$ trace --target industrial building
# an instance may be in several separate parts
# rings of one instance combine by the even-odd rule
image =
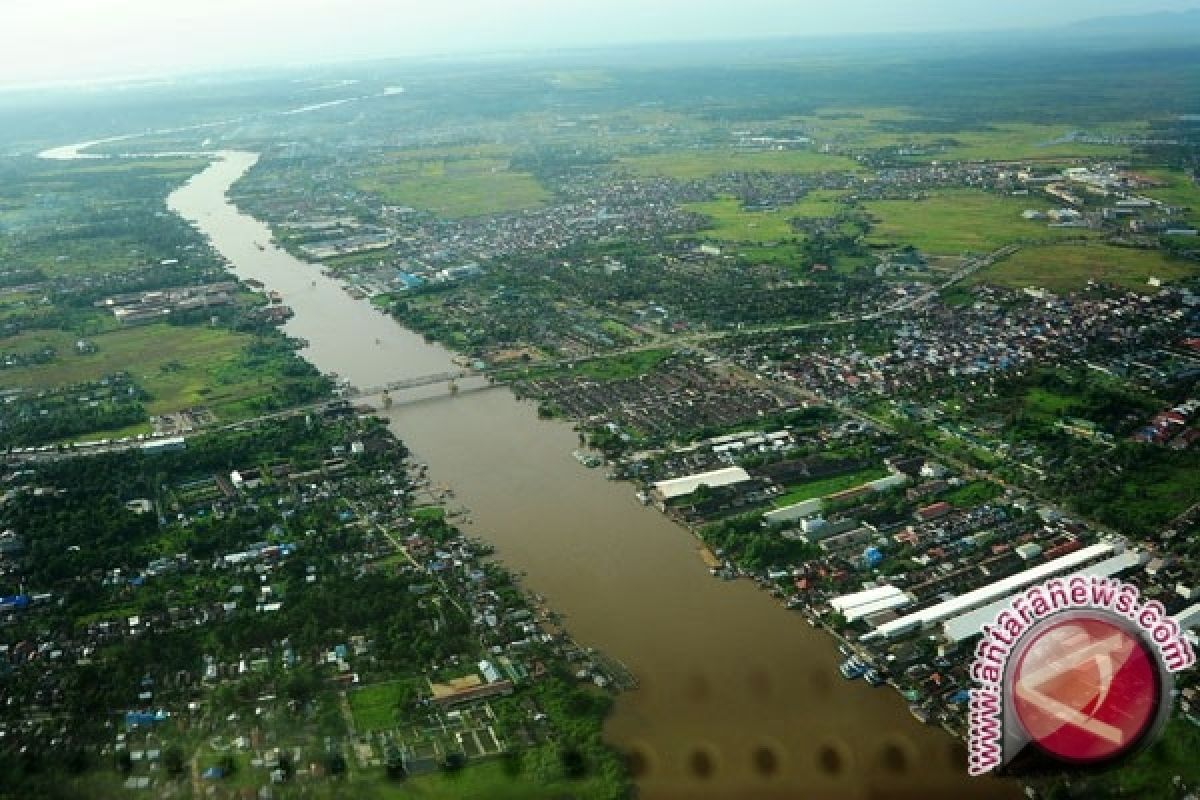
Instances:
[[[1043,580],[1064,575],[1111,555],[1118,549],[1112,542],[1100,542],[953,598],[900,618],[881,626],[875,631],[864,636],[864,640],[881,638],[889,640],[898,638],[915,631],[920,631],[988,605]]]
[[[702,485],[714,488],[738,485],[752,480],[751,476],[741,467],[732,467],[724,469],[656,482],[653,486],[653,494],[661,505],[692,494]]]
[[[822,511],[824,504],[822,498],[813,498],[778,509],[764,514],[765,523],[771,527],[780,527],[792,522],[816,515]]]
[[[943,635],[948,641],[956,644],[973,638],[981,634],[983,625],[989,623],[1010,603],[1012,595],[1009,594],[993,602],[959,616],[948,619],[943,623]],[[1145,563],[1148,557],[1145,553],[1131,550],[1111,557],[1071,574],[1071,576],[1084,576],[1111,577]]]
[[[898,609],[912,604],[914,600],[912,596],[891,584],[835,598],[829,604],[850,623],[879,613]]]

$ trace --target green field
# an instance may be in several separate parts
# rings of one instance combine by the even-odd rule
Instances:
[[[398,725],[397,712],[399,704],[414,696],[417,680],[406,680],[373,685],[350,692],[347,697],[357,730],[362,732],[394,729]]]
[[[278,380],[276,376],[241,364],[246,349],[254,340],[253,336],[217,328],[179,327],[164,323],[116,330],[87,337],[98,348],[96,353],[81,355],[75,351],[76,335],[61,331],[38,331],[4,339],[4,348],[9,351],[27,351],[48,346],[57,349],[57,359],[49,364],[8,369],[0,372],[4,385],[46,389],[94,380],[122,371],[128,372],[134,381],[152,396],[146,405],[150,414],[159,414],[205,404],[221,416],[236,416],[248,399],[269,394]]]
[[[412,517],[417,520],[422,521],[444,521],[446,514],[445,508],[441,506],[426,506],[412,509]]]
[[[828,191],[814,192],[800,202],[770,211],[748,211],[743,209],[739,201],[733,198],[722,198],[711,202],[684,204],[683,208],[710,217],[713,224],[703,232],[712,238],[735,242],[762,243],[802,237],[791,226],[790,221],[794,218],[836,216],[843,208],[835,201],[842,193]]]
[[[938,192],[923,200],[888,200],[867,202],[863,204],[876,221],[868,240],[871,244],[892,246],[911,245],[926,253],[941,255],[958,255],[966,251],[984,253],[1021,240],[1078,237],[1088,233],[1080,229],[1049,229],[1045,221],[1028,221],[1020,215],[1027,209],[1046,210],[1044,200],[1032,197],[1008,197],[976,190],[964,189]]]
[[[995,161],[1055,159],[1081,157],[1117,157],[1127,154],[1130,148],[1124,145],[1103,145],[1076,143],[1048,144],[1070,133],[1072,129],[1066,126],[1017,123],[1002,123],[992,125],[993,130],[959,132],[947,135],[923,135],[926,142],[946,137],[958,143],[933,157],[943,160]],[[1107,132],[1111,126],[1105,125],[1100,128]]]
[[[822,497],[859,486],[865,483],[887,476],[889,471],[882,467],[874,467],[842,475],[819,479],[791,486],[786,493],[777,497],[772,501],[775,508],[780,508],[814,498]]]
[[[722,149],[716,150],[690,151],[623,157],[619,162],[638,174],[663,176],[685,180],[703,179],[712,175],[731,172],[786,172],[807,173],[861,171],[859,165],[851,159],[804,150],[749,152]]]
[[[1173,206],[1191,209],[1184,217],[1194,225],[1200,225],[1200,185],[1194,182],[1181,172],[1172,170],[1148,170],[1147,174],[1169,184],[1166,188],[1145,190],[1143,194],[1167,203]]]
[[[747,211],[742,209],[740,201],[729,197],[710,202],[685,204],[684,209],[709,217],[712,223],[704,232],[708,237],[729,241],[758,243],[778,241],[799,236],[792,228],[789,221],[794,215],[783,209],[771,211]]]
[[[475,148],[407,151],[371,168],[369,176],[356,179],[355,186],[359,189],[377,195],[386,203],[409,206],[449,217],[469,217],[541,207],[551,196],[529,173],[511,171],[505,152],[495,147]]]
[[[1185,261],[1173,260],[1159,251],[1122,248],[1098,244],[1081,245],[1054,245],[1023,249],[1011,257],[973,276],[972,282],[987,283],[1013,288],[1036,286],[1060,293],[1083,288],[1089,279],[1130,288],[1148,290],[1147,279],[1153,276],[1165,281],[1175,281],[1197,273],[1200,268]]]
[[[831,140],[857,151],[909,145],[929,148],[928,154],[911,157],[915,161],[991,160],[995,161],[1064,159],[1080,157],[1118,157],[1128,153],[1129,147],[1072,143],[1049,145],[1077,128],[1068,125],[1003,122],[992,123],[984,130],[969,130],[941,133],[921,131],[923,116],[904,109],[869,107],[868,108],[822,109],[816,115],[800,118],[819,140]],[[1094,132],[1130,132],[1144,127],[1143,123],[1122,121],[1097,125]],[[942,120],[930,119],[928,123],[938,123]]]

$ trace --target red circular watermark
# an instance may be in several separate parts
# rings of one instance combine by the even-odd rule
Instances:
[[[1015,712],[1030,741],[1057,759],[1087,765],[1117,758],[1137,746],[1153,723],[1161,700],[1157,664],[1139,636],[1116,622],[1099,615],[1080,615],[1064,620],[1050,622],[1031,632],[1031,639],[1012,672],[1010,686]]]

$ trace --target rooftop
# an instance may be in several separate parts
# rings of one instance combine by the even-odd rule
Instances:
[[[665,501],[693,494],[701,485],[712,487],[722,487],[750,481],[751,477],[745,470],[739,467],[733,467],[669,480],[656,482],[652,487]]]

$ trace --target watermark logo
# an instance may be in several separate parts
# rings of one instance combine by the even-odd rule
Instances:
[[[1030,746],[1056,761],[1079,766],[1108,764],[1142,747],[1158,734],[1170,713],[1172,675],[1193,665],[1197,658],[1178,624],[1157,601],[1143,602],[1136,587],[1110,578],[1073,576],[1030,588],[1014,598],[983,631],[970,672],[976,687],[970,691],[969,772],[978,776],[1010,763]]]

